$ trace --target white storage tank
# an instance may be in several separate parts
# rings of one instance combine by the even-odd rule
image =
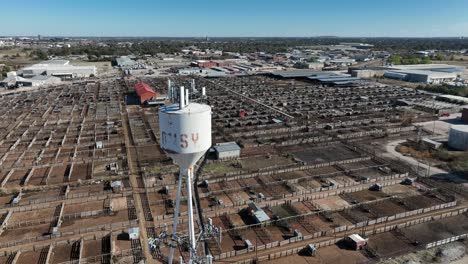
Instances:
[[[468,150],[468,125],[454,125],[450,128],[448,144],[451,148],[464,151]]]
[[[178,104],[161,107],[159,112],[160,134],[161,140],[160,144],[162,149],[166,151],[175,161],[181,168],[191,168],[198,160],[211,146],[211,106],[194,103],[191,103],[181,108]]]

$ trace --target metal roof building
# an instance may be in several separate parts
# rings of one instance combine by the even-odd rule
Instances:
[[[432,70],[395,70],[391,71],[385,73],[384,76],[388,78],[394,78],[408,81],[413,82],[430,83],[437,84],[443,82],[456,80],[457,76],[457,72],[430,71]]]
[[[324,72],[314,70],[306,69],[296,69],[292,70],[280,71],[275,71],[271,73],[273,76],[283,78],[305,78],[314,75],[323,74]]]
[[[257,223],[262,223],[270,220],[270,217],[266,214],[264,210],[255,203],[250,203],[248,206],[251,211],[252,215],[255,219]]]
[[[143,104],[149,100],[150,100],[156,97],[158,95],[154,91],[148,84],[141,82],[136,84],[135,85],[135,91],[137,94],[140,100],[140,103]]]
[[[461,66],[450,65],[446,64],[414,64],[410,65],[398,65],[389,67],[390,69],[395,70],[407,71],[408,70],[424,70],[438,72],[463,72],[465,68]]]
[[[27,78],[42,75],[62,77],[78,78],[85,77],[89,77],[92,75],[96,75],[97,71],[95,66],[74,66],[69,64],[69,61],[65,60],[52,60],[48,61],[44,61],[37,64],[32,65],[21,70],[22,76]]]
[[[229,159],[241,157],[240,156],[241,149],[236,142],[223,142],[225,143],[220,143],[216,144],[213,148],[215,150],[217,159]]]
[[[132,60],[130,57],[126,56],[122,56],[115,59],[114,58],[113,65],[120,67],[131,67],[136,64],[136,61]]]
[[[31,78],[25,78],[18,76],[11,76],[0,82],[0,86],[9,87],[16,86],[14,85],[23,86],[28,86],[34,87],[46,85],[55,84],[61,83],[61,79],[57,77],[51,76],[37,75],[39,76],[34,76]]]

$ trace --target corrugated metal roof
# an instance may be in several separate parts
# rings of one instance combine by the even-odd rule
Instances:
[[[326,78],[319,78],[318,80],[322,82],[326,82],[343,81],[354,81],[361,80],[360,78],[354,77],[330,77]]]
[[[298,70],[279,71],[272,72],[273,75],[275,76],[279,76],[285,78],[302,77],[306,77],[323,73],[324,72],[314,70],[306,69],[296,69]]]
[[[242,149],[238,146],[236,142],[226,142],[224,143],[219,143],[213,147],[218,153],[222,152],[233,151],[237,151]]]
[[[147,100],[153,97],[156,97],[157,94],[154,91],[148,84],[141,82],[136,84],[135,85],[135,90],[137,94],[140,98],[140,102],[142,103]]]

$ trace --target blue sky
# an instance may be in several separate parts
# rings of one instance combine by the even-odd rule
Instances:
[[[468,36],[468,0],[283,0],[175,0],[169,1],[147,0],[0,0],[1,20],[0,35],[35,35],[40,34],[44,36],[162,36],[177,37],[188,36],[192,37],[213,36],[248,36],[252,37],[275,36],[283,37],[296,36],[312,36],[327,35],[376,37],[380,36],[411,37]]]

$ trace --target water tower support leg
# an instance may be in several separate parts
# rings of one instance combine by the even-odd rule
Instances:
[[[182,185],[183,177],[183,172],[181,168],[179,175],[179,178],[177,194],[176,205],[174,213],[174,217],[172,233],[171,238],[171,245],[168,263],[172,264],[174,253],[174,251],[177,245],[176,238],[176,234],[178,222],[179,213],[180,201]]]
[[[188,208],[189,226],[189,237],[190,241],[189,241],[192,248],[193,249],[195,249],[196,245],[195,233],[194,226],[193,205],[192,192],[192,180],[193,168],[189,168],[188,170],[187,177],[187,204]],[[191,251],[191,257],[195,257],[194,256],[192,256],[193,251],[192,253]]]

